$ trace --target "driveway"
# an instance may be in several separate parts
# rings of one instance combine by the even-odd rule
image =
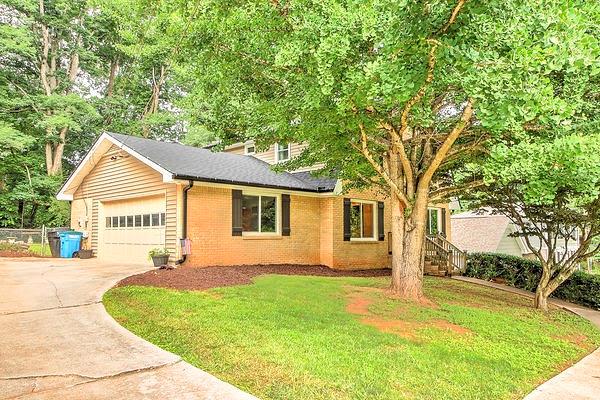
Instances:
[[[14,259],[0,258],[0,399],[255,399],[254,397],[188,364],[175,355],[159,348],[134,335],[117,324],[106,312],[101,302],[103,293],[124,277],[146,271],[150,267],[138,265],[109,265],[93,260],[37,259]]]

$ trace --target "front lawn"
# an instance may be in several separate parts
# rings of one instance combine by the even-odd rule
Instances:
[[[447,279],[425,278],[425,291],[432,304],[420,305],[388,298],[384,290],[390,278],[343,278],[269,275],[256,278],[254,284],[219,288],[202,291],[179,291],[154,287],[126,286],[113,289],[105,295],[104,304],[111,315],[132,332],[167,350],[179,355],[188,362],[263,399],[519,399],[540,383],[576,361],[600,344],[600,332],[583,319],[564,311],[554,310],[546,315],[530,308],[530,300],[504,292]]]

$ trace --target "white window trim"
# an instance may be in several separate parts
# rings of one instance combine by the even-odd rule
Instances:
[[[276,197],[276,228],[275,232],[246,231],[242,231],[242,236],[255,236],[272,237],[276,237],[281,236],[281,194],[276,194],[268,192],[260,191],[250,191],[242,190],[242,196],[246,195],[249,196],[257,196]],[[259,198],[259,231],[260,229],[260,219],[262,211],[262,203]]]
[[[429,219],[429,212],[432,211],[436,211],[437,215],[437,219],[438,225],[437,227],[438,231],[436,234],[440,234],[442,223],[442,209],[437,207],[429,207],[427,208],[428,218],[428,224],[426,227],[426,231],[427,235],[432,235],[430,234],[431,230],[431,223],[432,221],[430,217]]]
[[[350,237],[350,242],[377,242],[378,240],[377,234],[378,230],[377,219],[377,214],[379,211],[377,207],[377,203],[376,201],[357,199],[351,199],[350,203],[352,208],[352,203],[371,204],[373,207],[373,237],[366,237],[356,238]],[[361,213],[361,232],[362,230],[362,211]],[[362,210],[362,205],[361,208]]]
[[[166,212],[154,212],[150,213],[134,214],[121,215],[117,215],[109,216],[105,217],[105,222],[107,218],[111,218],[111,226],[109,227],[106,226],[106,221],[104,228],[106,230],[128,230],[151,229],[159,229],[163,228],[166,229],[166,221],[167,217]],[[114,226],[112,223],[112,218],[116,218],[120,219],[120,217],[125,217],[125,226],[120,226],[120,220],[118,220],[118,226]],[[152,225],[152,214],[159,214],[159,225]],[[150,215],[150,225],[143,225],[143,215]],[[141,226],[135,226],[135,216],[141,216]],[[127,217],[133,217],[133,226],[127,226]],[[164,224],[161,224],[161,214],[165,214],[164,220]]]
[[[281,144],[277,143],[275,145],[275,159],[277,163],[283,162],[287,161],[291,159],[291,143],[288,143],[287,146],[288,154],[288,158],[286,159],[280,159],[279,157],[280,145]]]
[[[256,154],[256,148],[254,144],[255,143],[249,143],[244,145],[244,154],[247,155],[252,155]],[[254,150],[251,152],[248,151],[248,150],[251,146]]]

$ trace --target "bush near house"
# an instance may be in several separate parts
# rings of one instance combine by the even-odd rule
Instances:
[[[48,245],[43,246],[40,244],[31,244],[29,245],[25,244],[4,242],[0,242],[0,257],[51,257],[50,249]]]
[[[468,258],[465,275],[471,277],[487,280],[501,280],[507,285],[534,292],[541,275],[541,267],[540,262],[519,257],[494,253],[471,253]],[[576,272],[553,293],[552,297],[562,299],[588,307],[600,310],[600,276],[583,272]]]

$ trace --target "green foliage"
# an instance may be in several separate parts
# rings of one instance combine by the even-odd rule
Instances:
[[[521,195],[526,204],[555,207],[559,202],[563,202],[565,206],[573,208],[589,206],[600,198],[600,132],[584,135],[576,132],[549,140],[523,141],[510,147],[503,145],[495,147],[485,167],[485,174],[493,190],[498,190],[498,187],[510,187]]]
[[[59,201],[52,197],[49,202],[47,209],[42,209],[36,214],[35,225],[38,226],[44,225],[50,227],[61,227],[70,226],[70,219],[71,215],[70,204],[64,201]]]
[[[170,253],[168,249],[166,248],[152,248],[148,253],[149,260],[150,259],[154,257],[162,257],[170,255]]]
[[[587,107],[590,83],[598,78],[600,46],[596,32],[600,31],[600,14],[594,2],[580,0],[572,2],[544,1],[505,1],[467,2],[446,34],[439,33],[457,2],[386,1],[294,0],[282,3],[247,0],[234,3],[215,0],[203,3],[202,17],[193,21],[191,34],[183,53],[191,62],[181,68],[189,78],[187,108],[200,122],[226,142],[243,141],[252,137],[261,145],[282,141],[306,142],[309,147],[293,167],[321,162],[344,177],[356,180],[377,174],[351,146],[358,143],[360,122],[375,141],[388,136],[380,124],[383,120],[399,127],[401,110],[423,85],[432,37],[439,43],[433,81],[425,90],[423,100],[414,106],[410,116],[410,126],[413,132],[445,132],[453,125],[457,108],[469,97],[474,99],[477,124],[457,145],[468,145],[474,137],[513,141],[538,134],[524,129],[527,124],[541,125],[549,131],[580,122],[593,115]],[[456,174],[449,171],[480,160],[467,151],[442,166],[438,177],[445,182]],[[432,104],[443,104],[443,118]],[[379,157],[382,147],[372,143],[374,153]],[[405,141],[409,152],[413,145]]]
[[[51,257],[51,251],[49,246],[47,243],[43,246],[40,244],[34,244],[36,243],[29,245],[28,252],[36,256],[45,257]]]
[[[0,251],[17,252],[23,252],[26,250],[21,245],[14,243],[4,242],[0,242]]]
[[[505,281],[508,285],[531,291],[535,291],[541,275],[541,268],[539,262],[515,256],[496,253],[470,253],[467,260],[467,266],[465,272],[466,276],[487,280],[491,280],[495,278],[499,278]]]
[[[576,272],[570,277],[568,281],[557,289],[554,294],[555,297],[583,305],[600,311],[600,275],[594,274],[590,274],[583,272]]]
[[[107,130],[139,135],[147,128],[151,136],[169,140],[183,136],[185,115],[173,104],[184,93],[177,87],[175,79],[166,79],[161,88],[158,110],[146,118],[141,118],[149,101],[160,66],[170,64],[184,24],[179,2],[154,2],[143,0],[62,0],[43,1],[45,15],[41,15],[38,2],[7,0],[2,4],[3,20],[0,29],[0,136],[0,226],[14,227],[47,225],[58,226],[68,224],[67,203],[59,204],[54,198],[62,183],[102,131]],[[56,70],[47,76],[52,87],[50,93],[42,85],[40,66],[43,54],[42,25],[48,26],[51,44],[49,66],[56,65]],[[49,179],[46,164],[47,143],[55,148],[64,144],[61,175]],[[68,66],[74,53],[79,56],[75,79],[70,79]],[[107,89],[112,66],[116,73],[112,82],[112,90]]]
[[[474,253],[469,255],[465,275],[486,280],[501,278],[507,285],[530,291],[536,291],[541,275],[541,267],[539,262],[509,255],[490,253]],[[595,309],[600,310],[600,276],[583,272],[576,272],[553,293],[553,297],[565,300]]]
[[[207,129],[203,126],[192,126],[188,131],[183,139],[183,143],[187,145],[200,147],[205,146],[214,142],[218,138],[215,134]]]
[[[263,399],[462,399],[520,399],[535,387],[600,344],[600,332],[582,318],[561,310],[542,313],[532,309],[527,298],[457,281],[425,278],[424,287],[426,297],[436,303],[437,308],[391,298],[384,292],[389,284],[387,278],[334,278],[272,275],[257,277],[251,285],[218,288],[205,291],[179,291],[150,287],[131,286],[116,288],[106,293],[103,300],[108,312],[129,330],[157,345],[180,356],[186,361]],[[348,305],[357,299],[364,300],[366,316],[348,312]],[[442,320],[449,326],[463,328],[460,333],[449,328],[439,329],[431,325]],[[369,320],[384,320],[388,329],[368,325]],[[578,344],[566,338],[575,337],[586,338]]]

